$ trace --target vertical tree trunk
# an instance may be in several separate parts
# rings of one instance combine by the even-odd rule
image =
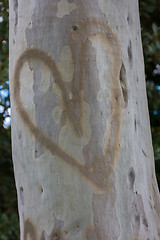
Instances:
[[[160,214],[159,195],[154,170],[154,164],[147,105],[138,8],[138,2],[131,0],[25,0],[10,0],[10,82],[12,113],[12,135],[13,157],[18,200],[21,234],[21,240],[52,240],[56,239],[77,240],[143,240],[160,240]]]

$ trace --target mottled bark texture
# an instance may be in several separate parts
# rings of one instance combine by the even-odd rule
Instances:
[[[18,200],[21,234],[21,240],[140,240],[160,240],[160,214],[159,195],[155,178],[154,164],[146,96],[138,7],[138,0],[10,0],[10,83],[12,114],[12,136],[13,158]]]

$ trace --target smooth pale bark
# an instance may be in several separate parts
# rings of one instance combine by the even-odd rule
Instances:
[[[51,239],[82,240],[156,240],[160,239],[160,207],[159,195],[154,170],[154,163],[147,104],[139,19],[138,2],[130,0],[10,0],[10,83],[12,114],[12,136],[13,158],[18,200],[21,234],[21,240],[47,240]]]

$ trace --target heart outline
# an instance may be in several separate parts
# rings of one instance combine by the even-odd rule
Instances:
[[[119,152],[119,148],[118,144],[120,136],[121,128],[121,104],[122,106],[121,96],[120,83],[117,82],[119,76],[121,60],[120,62],[120,49],[118,41],[116,36],[111,29],[108,24],[100,22],[96,20],[88,20],[81,25],[78,30],[74,35],[75,39],[75,45],[80,46],[79,41],[83,40],[78,36],[87,37],[82,41],[86,42],[89,36],[99,33],[105,36],[107,42],[112,50],[113,58],[113,64],[110,76],[111,80],[111,86],[112,112],[109,130],[109,136],[106,142],[106,150],[104,155],[99,159],[94,159],[93,164],[93,168],[91,169],[86,168],[85,166],[81,164],[74,158],[67,153],[43,133],[32,120],[23,105],[20,93],[20,74],[25,62],[32,60],[36,60],[42,62],[48,68],[52,75],[57,85],[60,89],[62,93],[63,99],[63,104],[67,114],[69,120],[74,128],[76,133],[80,136],[82,135],[82,130],[81,125],[78,118],[74,113],[74,107],[73,103],[70,103],[70,100],[64,85],[63,80],[55,62],[49,55],[42,50],[34,48],[29,48],[24,51],[17,60],[14,73],[13,84],[13,94],[14,100],[17,106],[18,113],[30,132],[41,145],[46,147],[50,151],[52,155],[56,155],[65,162],[77,169],[84,177],[92,182],[97,188],[102,190],[106,190],[108,177],[113,169],[114,164]],[[73,91],[73,101],[79,102],[79,108],[82,116],[82,94],[80,90],[80,95],[78,95],[76,99]],[[97,166],[97,162],[101,164],[104,168],[104,171],[100,173]],[[77,83],[81,91],[81,89],[83,84],[82,79]],[[105,159],[107,155],[107,151],[108,153],[109,163],[105,162]],[[70,119],[74,115],[74,122]],[[84,34],[90,32],[91,30],[92,34]],[[106,171],[106,165],[109,168]],[[76,129],[79,124],[80,128]],[[119,87],[114,87],[119,84]],[[112,149],[115,154],[112,154]],[[73,90],[74,90],[74,83],[73,85]],[[75,74],[76,76],[76,69]]]

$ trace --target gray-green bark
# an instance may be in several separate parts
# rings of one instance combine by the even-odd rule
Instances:
[[[12,113],[12,135],[13,157],[18,200],[21,234],[21,240],[52,240],[56,239],[77,240],[160,240],[160,200],[154,170],[154,163],[146,94],[138,8],[138,2],[131,0],[27,0],[10,0],[10,82]]]

